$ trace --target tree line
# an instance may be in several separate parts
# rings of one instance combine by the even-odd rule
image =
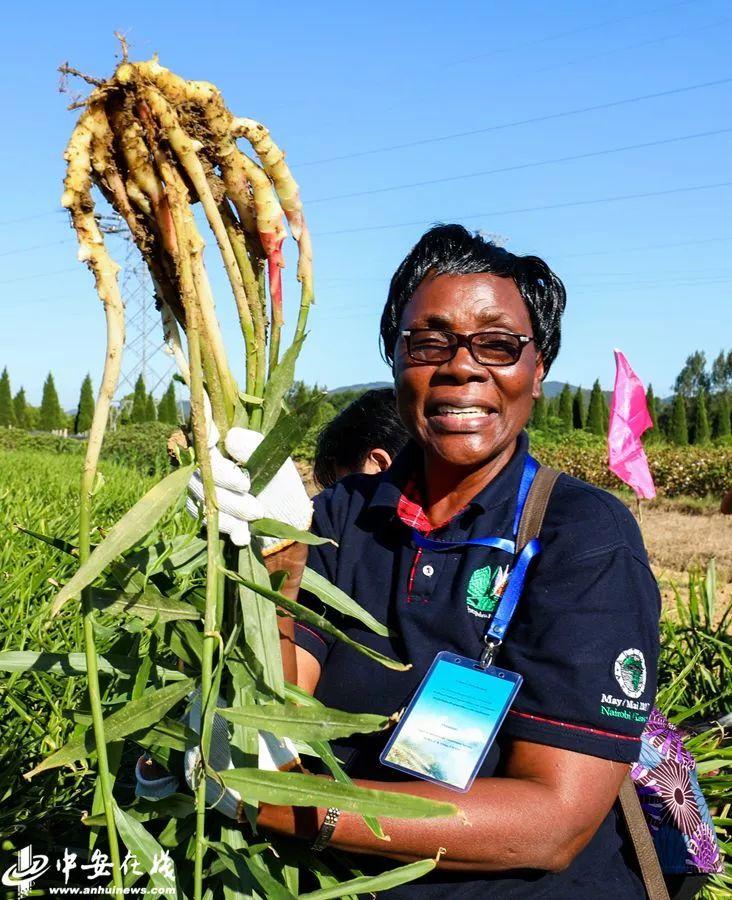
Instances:
[[[52,432],[66,429],[76,434],[85,434],[90,429],[95,403],[92,381],[89,374],[83,380],[75,413],[67,414],[61,407],[52,373],[48,374],[43,387],[41,403],[37,408],[28,402],[23,386],[13,395],[10,377],[6,366],[0,376],[0,426]],[[176,425],[182,420],[175,394],[175,382],[171,381],[158,402],[148,390],[141,374],[137,380],[133,392],[120,400],[117,421],[121,424],[158,421]]]
[[[665,402],[656,397],[652,385],[647,386],[646,401],[654,426],[645,436],[647,442],[666,441],[676,445],[705,444],[714,439],[728,439],[732,431],[732,350],[720,352],[709,366],[704,351],[696,351],[690,355],[676,378],[673,396]],[[82,383],[76,412],[69,416],[61,409],[52,373],[45,380],[40,407],[30,406],[22,386],[14,396],[6,367],[0,376],[0,426],[49,431],[68,429],[79,435],[89,430],[94,409],[93,385],[88,374]],[[609,410],[607,398],[596,379],[586,404],[585,393],[580,386],[574,390],[567,383],[556,397],[547,398],[542,394],[535,403],[530,426],[542,431],[559,432],[585,431],[603,437],[608,432]],[[157,403],[140,375],[132,392],[120,400],[117,421],[122,424],[159,421],[176,425],[183,419],[175,394],[175,384],[173,380]],[[318,418],[320,423],[329,419],[361,394],[362,390],[345,390],[328,397]],[[327,389],[319,385],[309,386],[298,380],[285,397],[288,405],[295,407]]]
[[[704,351],[695,351],[687,359],[675,382],[673,396],[665,402],[656,397],[650,383],[646,392],[646,401],[654,427],[646,433],[646,442],[665,441],[676,445],[705,444],[712,440],[729,438],[732,431],[732,351],[721,351],[709,368]],[[582,430],[602,437],[608,432],[609,410],[606,396],[596,379],[585,409],[585,394],[580,386],[573,392],[569,384],[565,384],[562,390],[555,398],[547,399],[542,395],[535,403],[530,426],[543,431],[567,432]]]

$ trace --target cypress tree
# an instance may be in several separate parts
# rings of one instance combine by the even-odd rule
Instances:
[[[604,397],[600,385],[599,380],[596,380],[593,385],[590,397],[586,422],[586,429],[591,433],[600,436],[604,435],[606,431],[604,423]]]
[[[573,404],[571,390],[569,384],[565,383],[559,398],[559,417],[561,421],[563,431],[571,431],[573,427]]]
[[[153,422],[157,420],[157,414],[156,405],[152,394],[148,394],[146,399],[145,410],[145,422]]]
[[[657,404],[652,385],[650,382],[646,392],[646,402],[649,413],[653,423],[654,428],[658,428],[658,411]]]
[[[7,368],[4,368],[0,379],[0,427],[12,427],[16,424],[9,375]]]
[[[717,402],[717,407],[715,425],[715,437],[725,437],[729,436],[731,432],[730,413],[730,406],[728,392],[722,392],[719,396]]]
[[[706,396],[704,392],[700,392],[697,398],[694,432],[694,443],[702,445],[709,443],[711,436],[711,432],[707,409]]]
[[[574,429],[583,429],[585,425],[585,417],[584,399],[581,387],[578,387],[574,395],[572,408],[573,412],[573,425]]]
[[[679,446],[684,446],[689,443],[688,436],[688,428],[685,405],[683,397],[678,393],[674,395],[669,430],[669,437],[671,442]]]
[[[655,397],[652,386],[650,382],[646,392],[646,404],[653,424],[651,429],[645,432],[644,439],[645,442],[653,442],[657,440],[659,436],[658,414],[658,410]]]
[[[88,373],[81,385],[79,402],[74,425],[74,433],[81,434],[89,431],[91,424],[94,411],[94,401],[92,384],[91,379]]]
[[[609,430],[609,417],[610,411],[608,402],[604,392],[601,392],[602,403],[603,417],[603,433],[607,434]]]
[[[147,394],[144,381],[142,374],[140,374],[135,384],[132,408],[130,415],[130,422],[137,424],[142,423],[146,421],[147,407]]]
[[[172,380],[167,389],[163,395],[158,406],[158,420],[170,424],[178,425],[178,414],[175,393],[175,385]]]
[[[13,399],[13,405],[16,427],[26,429],[29,427],[29,419],[27,405],[24,388],[21,388],[17,393]]]
[[[59,430],[62,426],[63,420],[63,415],[54,382],[53,376],[50,372],[44,384],[38,424],[40,430],[47,431]]]
[[[534,403],[532,419],[532,426],[539,430],[546,430],[548,422],[548,414],[546,400],[542,392]]]

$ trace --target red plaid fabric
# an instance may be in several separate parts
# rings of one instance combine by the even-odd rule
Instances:
[[[423,509],[421,495],[416,481],[410,480],[406,485],[397,505],[397,514],[402,522],[407,526],[425,534],[449,524],[449,519],[436,525],[431,524]]]
[[[421,502],[421,497],[416,482],[412,480],[406,485],[397,505],[397,514],[402,522],[408,527],[412,528],[422,533],[428,533],[433,528],[424,512]]]

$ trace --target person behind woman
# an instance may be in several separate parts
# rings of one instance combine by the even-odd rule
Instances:
[[[335,482],[346,475],[355,473],[378,474],[389,467],[397,453],[405,445],[409,436],[397,413],[395,396],[393,388],[370,389],[350,403],[332,419],[322,427],[317,438],[314,465],[314,478],[321,489],[332,486]]]
[[[519,485],[529,449],[525,425],[559,348],[565,293],[562,283],[541,259],[515,255],[454,224],[429,230],[403,260],[392,279],[381,322],[381,339],[394,374],[398,412],[412,438],[387,470],[377,476],[351,475],[315,497],[313,530],[338,544],[309,548],[307,564],[344,590],[393,631],[390,637],[374,635],[349,618],[337,623],[349,636],[413,665],[407,673],[391,671],[313,628],[295,627],[297,682],[331,708],[388,715],[404,707],[440,650],[478,659],[485,627],[499,603],[511,555],[463,542],[492,535],[511,538]],[[324,828],[325,809],[309,817],[291,808],[261,804],[259,826],[310,840],[331,833],[331,846],[363,855],[358,865],[369,873],[447,850],[433,874],[392,891],[390,897],[571,898],[642,898],[645,894],[614,804],[629,763],[638,758],[641,731],[655,694],[660,597],[635,520],[621,502],[596,487],[562,474],[555,485],[541,533],[541,551],[532,564],[511,626],[499,651],[497,665],[523,675],[523,686],[471,789],[463,794],[395,772],[378,762],[387,735],[356,736],[333,744],[357,784],[456,803],[461,815],[444,819],[383,821],[390,842],[378,841],[357,815],[331,812]],[[275,505],[296,509],[298,521],[309,514],[301,487],[284,479],[271,486]],[[270,569],[289,569],[294,592],[305,560],[305,548],[295,544],[267,558]],[[445,554],[416,546],[414,531],[463,546]],[[225,443],[232,456],[243,461],[247,435],[232,429]],[[222,489],[219,497],[234,509],[241,497]],[[623,667],[631,659],[632,679]]]

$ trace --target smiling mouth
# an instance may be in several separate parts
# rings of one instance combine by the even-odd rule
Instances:
[[[434,409],[432,415],[462,418],[471,418],[491,415],[494,410],[487,407],[478,405],[465,407],[454,406],[449,404],[439,404]]]
[[[461,406],[442,403],[433,405],[428,411],[426,416],[428,424],[434,431],[446,433],[471,432],[483,430],[487,425],[490,418],[495,415],[497,411],[491,407],[481,405]]]

